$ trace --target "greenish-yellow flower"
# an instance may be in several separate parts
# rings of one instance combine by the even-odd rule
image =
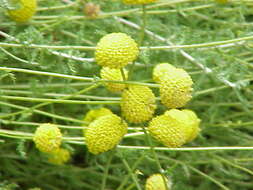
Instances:
[[[161,79],[160,86],[160,90],[161,102],[166,106],[169,108],[178,108],[182,107],[190,101],[192,97],[192,94],[191,96],[193,82],[190,76],[185,70],[181,69],[175,69],[171,72],[169,72]]]
[[[8,13],[9,16],[13,21],[21,23],[24,22],[26,22],[31,19],[34,14],[36,13],[37,5],[37,0],[18,0],[18,2],[20,6],[21,7],[15,10],[9,10]]]
[[[120,69],[112,69],[108,67],[103,67],[100,72],[100,75],[102,79],[107,80],[123,81],[123,77],[121,72]],[[126,84],[117,83],[109,82],[105,82],[105,86],[108,87],[106,88],[112,92],[120,92],[124,90],[126,86]],[[128,74],[127,70],[123,69],[124,75],[126,79],[128,78]]]
[[[56,151],[60,147],[62,140],[62,135],[60,130],[57,126],[57,125],[47,123],[39,126],[36,130],[34,135],[33,140],[36,146],[39,150],[43,152],[50,153]]]
[[[100,40],[97,45],[95,53],[95,57],[97,64],[98,64],[105,67],[114,68],[121,68],[134,61],[137,57],[139,53],[138,45],[137,44],[131,37],[126,34],[122,33],[113,33],[106,35],[102,38]]]
[[[139,123],[147,121],[151,119],[155,111],[156,107],[155,95],[153,93],[151,89],[145,86],[135,85],[131,85],[126,89],[124,90],[122,94],[121,107],[122,115],[130,122],[135,123]]]
[[[146,181],[145,188],[145,190],[168,190],[172,189],[169,187],[171,186],[168,179],[166,177],[165,180],[167,184],[167,187],[170,189],[166,189],[166,186],[163,178],[161,174],[153,174],[153,175],[149,177]]]
[[[112,111],[107,108],[101,107],[103,108],[95,109],[88,111],[84,117],[83,121],[84,119],[84,121],[89,123],[102,116],[112,114],[114,113],[110,112]]]
[[[110,114],[98,118],[91,123],[89,125],[84,131],[85,141],[88,148],[89,152],[96,154],[102,153],[112,149],[120,142],[123,137],[127,132],[127,124],[121,118],[114,114]]]

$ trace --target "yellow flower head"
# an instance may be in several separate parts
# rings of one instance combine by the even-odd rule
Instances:
[[[83,120],[84,120],[84,121],[89,123],[102,116],[108,115],[110,114],[114,114],[107,108],[103,108],[102,106],[102,108],[91,110],[87,112]]]
[[[130,122],[135,123],[139,123],[147,121],[151,119],[155,111],[156,107],[155,96],[150,88],[149,88],[145,86],[135,85],[131,85],[126,89],[124,90],[122,94],[121,107],[122,115]]]
[[[197,117],[196,113],[191,110],[185,109],[181,111],[188,115],[189,120],[188,124],[190,129],[192,129],[189,132],[188,139],[187,137],[187,142],[193,141],[196,138],[200,131],[199,125],[201,120]]]
[[[84,129],[84,133],[85,139],[89,152],[96,154],[102,153],[112,149],[120,142],[123,137],[127,132],[127,125],[121,118],[114,114],[109,114],[111,115],[107,115],[100,117],[91,123],[89,125],[85,131]]]
[[[168,117],[167,120],[169,119],[173,120],[176,126],[177,127],[181,128],[182,138],[184,138],[185,143],[189,142],[195,139],[197,136],[200,130],[199,127],[200,120],[194,112],[190,110],[186,109],[181,111],[181,110],[176,109],[172,109],[168,111],[167,110],[164,114],[165,116],[164,118]],[[171,126],[167,126],[168,128]]]
[[[15,10],[9,10],[8,13],[9,16],[13,21],[21,23],[24,22],[26,22],[31,19],[34,14],[36,13],[37,5],[37,0],[18,0],[19,5],[20,3],[20,8]]]
[[[178,108],[182,107],[187,103],[189,102],[192,97],[192,94],[191,96],[193,82],[190,76],[185,70],[181,69],[175,69],[171,72],[169,72],[162,78],[161,83],[160,90],[161,102],[166,106],[169,108]]]
[[[165,146],[173,148],[175,147],[179,147],[186,143],[186,136],[185,127],[184,123],[181,122],[176,119],[165,114],[163,114],[152,119],[150,123],[149,122],[148,130],[151,136],[155,138],[158,141],[164,144]]]
[[[70,152],[66,149],[60,148],[55,151],[49,154],[48,162],[53,164],[60,165],[61,165],[69,161],[70,159]]]
[[[121,68],[134,61],[137,57],[139,53],[139,50],[136,42],[129,36],[123,33],[112,33],[105,36],[98,42],[95,53],[95,57],[98,64],[105,67],[113,68],[117,68],[117,69]]]
[[[141,4],[147,4],[152,3],[158,1],[156,0],[124,0],[122,1],[126,4],[134,4],[132,5]]]
[[[148,178],[145,185],[145,190],[167,190],[166,188],[166,186],[164,182],[164,180],[161,174],[154,174]],[[169,188],[168,190],[170,190],[170,188],[171,184],[169,182],[167,178],[165,178],[166,184],[167,182],[167,187]]]
[[[50,153],[56,150],[60,147],[62,139],[62,135],[59,128],[58,129],[57,125],[51,124],[41,124],[36,130],[34,135],[33,140],[37,148],[42,152]]]
[[[102,79],[106,80],[110,80],[123,81],[123,78],[120,69],[112,69],[108,67],[103,67],[100,72],[100,75]],[[112,92],[120,92],[124,90],[126,86],[125,84],[115,83],[104,82],[108,90],[110,90]],[[127,80],[128,77],[128,74],[127,70],[123,69],[124,74]]]
[[[162,63],[157,65],[156,65],[154,69],[153,70],[153,79],[156,83],[160,83],[162,78],[165,76],[165,78],[167,74],[174,71],[174,69],[175,69],[177,68],[172,65],[168,63]]]

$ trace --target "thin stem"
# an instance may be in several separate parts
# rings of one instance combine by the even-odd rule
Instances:
[[[6,120],[0,119],[0,123],[11,125],[18,125],[33,126],[39,126],[43,124],[44,123],[28,122],[24,122],[16,121]],[[62,125],[57,124],[57,125],[59,128],[68,129],[72,129],[83,130],[84,128],[84,126],[80,127],[80,126]]]
[[[145,128],[146,127],[143,127],[143,131],[150,147],[151,153],[152,153],[154,158],[159,171],[160,172],[163,179],[163,180],[166,190],[170,190],[169,189],[167,182],[166,177],[164,174],[164,170],[161,165],[158,157],[156,153],[152,142],[150,137]]]
[[[158,147],[154,147],[154,150],[161,151],[184,151],[188,152],[193,151],[221,151],[228,150],[226,151],[237,150],[253,150],[253,147],[241,147],[232,146],[228,147],[198,147],[180,148],[176,148]],[[145,150],[150,150],[151,148],[147,146],[132,146],[118,145],[117,148],[124,149],[128,149]]]
[[[119,152],[121,156],[120,157],[124,165],[130,174],[132,178],[132,179],[134,182],[138,190],[142,190],[142,189],[139,183],[137,178],[136,177],[136,176],[132,171],[128,163],[121,153],[122,152],[117,151]]]
[[[75,122],[73,123],[87,124],[87,123],[81,120],[74,119],[69,117],[63,116],[58,115],[50,113],[44,111],[36,110],[38,109],[33,109],[32,111],[38,114],[44,115],[49,117],[58,119],[66,121]],[[22,111],[17,112],[4,115],[1,115],[0,118],[12,117],[13,116],[24,113],[24,111],[31,111],[28,107],[20,106],[14,104],[3,102],[0,101],[0,105],[2,105],[12,107],[14,108],[24,110]]]
[[[0,42],[0,47],[9,47],[22,48],[26,48],[37,49],[35,48],[44,49],[49,49],[60,50],[71,49],[78,50],[93,51],[97,48],[96,47],[84,46],[67,46],[69,45],[63,46],[59,46],[47,45],[31,44],[22,44],[6,43]]]
[[[87,101],[69,100],[54,99],[36,98],[27,97],[13,96],[6,96],[2,95],[4,96],[0,96],[0,98],[4,99],[13,100],[23,101],[36,102],[42,102],[46,103],[48,102],[52,103],[69,104],[84,104],[84,105],[88,104],[92,104],[92,105],[96,104],[100,105],[101,104],[110,104],[108,105],[114,104],[118,104],[121,102],[119,101]],[[64,96],[62,97],[66,97],[68,96]]]
[[[231,162],[231,161],[225,159],[219,156],[213,156],[215,157],[221,161],[236,168],[241,170],[253,176],[253,171],[252,171],[248,169],[243,167]]]
[[[191,166],[188,166],[190,169],[197,173],[213,182],[217,185],[224,190],[231,190],[229,188],[224,185],[214,178],[210,176],[195,168]]]
[[[134,171],[139,164],[145,157],[146,153],[144,151],[142,154],[133,165],[131,169],[132,171],[133,173]],[[123,179],[121,184],[120,185],[116,190],[122,190],[128,181],[131,176],[131,173],[129,174]]]
[[[101,190],[105,190],[106,186],[106,183],[109,170],[111,163],[112,160],[115,153],[115,151],[114,149],[111,153],[110,151],[110,155],[106,164],[106,166],[103,177],[101,186]]]
[[[77,98],[84,99],[101,100],[118,101],[122,100],[121,99],[120,97],[102,97],[98,96],[82,95],[78,95],[74,97]],[[33,95],[34,93],[30,91],[20,90],[9,90],[1,89],[1,93],[4,94],[13,94],[18,95],[16,94],[27,95]],[[53,93],[45,93],[41,94],[42,96],[53,97],[65,97],[71,95],[69,94]],[[4,88],[2,85],[1,88]],[[69,84],[68,86],[70,86]]]
[[[166,46],[156,46],[140,47],[140,50],[166,50],[185,49],[194,49],[199,48],[212,47],[219,48],[220,45],[222,48],[224,44],[225,45],[231,44],[238,45],[242,45],[246,41],[253,40],[253,36],[245,36],[247,37],[236,38],[234,39],[221,41],[204,43],[199,44],[183,45],[172,45],[170,42],[170,45]],[[0,47],[9,47],[22,48],[26,48],[37,49],[35,48],[44,49],[64,50],[69,49],[75,50],[90,51],[95,51],[96,47],[86,46],[73,46],[69,45],[63,46],[44,45],[34,44],[20,44],[8,43],[0,42]],[[143,40],[144,36],[142,38],[142,35],[140,40]],[[146,31],[145,27],[143,31]],[[237,44],[239,43],[237,42],[243,42],[241,43]],[[142,27],[139,28],[142,30]],[[224,47],[228,47],[226,46],[224,46]]]
[[[140,13],[142,12],[141,8],[134,8],[132,9],[128,9],[128,10],[109,12],[105,13],[101,13],[95,18],[98,19],[103,19],[108,17],[117,16],[128,16],[132,14],[133,13]],[[85,16],[81,16],[61,15],[52,15],[48,16],[34,16],[34,19],[40,20],[49,19],[51,20],[54,19],[56,20],[60,18],[62,19],[64,16],[64,20],[68,21],[69,20],[73,21],[74,20],[95,19]],[[148,9],[153,9],[155,8],[169,6],[178,4],[182,3],[186,3],[191,1],[193,0],[176,0],[178,1],[173,1],[157,3],[146,7]]]
[[[48,105],[52,103],[50,100],[49,102],[45,102],[37,105],[30,108],[26,109],[25,110],[14,113],[1,116],[0,117],[0,118],[4,118],[12,116],[14,116],[25,113],[31,111],[29,112],[33,112],[34,110],[34,109],[42,107]],[[79,95],[83,93],[87,92],[98,87],[99,85],[100,87],[100,83],[96,84],[94,84],[91,86],[84,89],[73,94],[69,96],[63,97],[60,99],[64,100],[74,97],[75,95]]]
[[[142,25],[140,30],[139,39],[139,45],[140,47],[143,43],[145,37],[145,33],[147,22],[147,17],[146,6],[144,5],[142,5]]]
[[[127,79],[123,68],[120,69],[120,70],[122,78],[123,78],[123,81],[126,81]]]
[[[37,9],[38,12],[44,11],[57,10],[68,8],[75,6],[77,3],[78,2],[74,2],[66,5],[55,6],[47,7],[42,7]]]
[[[83,81],[87,81],[95,83],[106,82],[114,83],[127,84],[133,84],[147,86],[155,88],[159,88],[159,85],[150,83],[146,83],[131,81],[120,81],[108,80],[96,79],[88,77],[84,77],[68,75],[56,73],[48,72],[37,71],[33,70],[25,69],[16,68],[4,67],[0,67],[0,70],[9,71],[25,73],[37,75],[49,76],[63,78],[77,80]]]

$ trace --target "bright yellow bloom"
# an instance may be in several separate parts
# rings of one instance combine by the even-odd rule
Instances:
[[[56,150],[60,147],[62,139],[62,135],[60,130],[57,126],[57,125],[46,123],[48,124],[43,124],[39,126],[36,130],[34,135],[33,140],[34,141],[36,146],[40,151],[48,153],[54,152]]]
[[[21,22],[26,22],[31,19],[34,14],[36,13],[37,5],[37,0],[18,0],[19,5],[20,3],[20,8],[19,8],[15,10],[9,10],[8,13],[9,16],[13,21],[23,23]]]
[[[107,108],[103,108],[102,106],[102,108],[91,110],[87,112],[83,120],[84,120],[84,121],[89,123],[102,116],[108,115],[110,114],[114,114]]]
[[[126,4],[134,4],[132,5],[141,4],[147,4],[152,3],[158,1],[156,0],[124,0],[122,1]]]
[[[155,96],[150,88],[149,88],[145,86],[135,85],[131,85],[126,89],[124,90],[122,94],[121,107],[122,115],[130,122],[135,123],[139,123],[147,121],[151,119],[153,115],[156,108]]]
[[[108,67],[103,67],[100,72],[100,75],[102,79],[106,80],[110,80],[123,81],[123,78],[120,69],[112,69]],[[108,90],[110,90],[112,92],[120,92],[124,90],[126,86],[126,84],[114,83],[105,82],[105,84]],[[128,77],[128,73],[127,70],[123,69],[124,74],[127,80]]]
[[[191,110],[185,109],[181,111],[188,115],[189,120],[188,125],[191,130],[189,132],[188,139],[187,137],[187,142],[193,141],[196,138],[200,131],[199,125],[201,120],[197,117],[196,113]]]
[[[139,50],[136,42],[129,36],[123,33],[112,33],[105,36],[98,42],[95,53],[95,57],[98,64],[105,67],[113,68],[117,68],[117,69],[121,68],[134,61],[137,57],[139,53]]]
[[[162,63],[157,65],[156,65],[154,69],[153,70],[153,79],[156,83],[160,83],[162,78],[164,77],[171,72],[172,72],[177,68],[172,65],[168,63]]]
[[[155,137],[154,138],[168,147],[179,147],[186,143],[186,133],[185,129],[187,127],[181,122],[176,119],[165,114],[156,117],[152,119],[150,123],[149,122],[148,130],[151,136]]]
[[[148,178],[145,185],[145,190],[167,190],[166,187],[165,182],[164,184],[164,180],[161,174],[154,174]],[[167,187],[169,188],[168,190],[170,190],[170,186],[171,186],[167,178],[165,178],[166,184],[167,182]]]
[[[192,94],[191,96],[193,82],[190,76],[185,70],[181,69],[174,69],[173,72],[169,72],[162,78],[161,83],[160,90],[161,102],[166,106],[169,108],[178,108],[182,107],[187,103],[189,102],[192,97]]]
[[[85,141],[87,145],[89,152],[96,154],[102,153],[112,149],[120,142],[123,137],[127,132],[127,124],[121,118],[114,114],[109,114],[111,115],[107,115],[100,117],[91,123],[89,125],[86,130],[84,130]]]
[[[53,163],[51,164],[61,165],[69,161],[70,159],[70,152],[66,149],[60,148],[55,151],[49,154],[48,162]]]

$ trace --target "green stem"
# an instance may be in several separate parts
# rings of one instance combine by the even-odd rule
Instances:
[[[69,100],[54,99],[36,98],[25,97],[15,96],[0,96],[0,98],[4,99],[13,100],[23,101],[36,102],[42,102],[46,103],[48,102],[52,103],[69,104],[85,104],[83,105],[92,104],[92,105],[96,104],[100,105],[101,104],[110,104],[108,105],[114,104],[118,104],[121,102],[119,101],[87,101]],[[65,95],[64,97],[66,97]]]
[[[145,31],[147,23],[147,19],[146,6],[144,5],[142,5],[142,25],[140,31],[139,41],[139,45],[140,47],[143,43],[145,36]]]
[[[190,169],[202,176],[208,179],[213,182],[217,185],[224,190],[231,190],[229,188],[225,186],[217,180],[214,178],[210,176],[195,168],[191,166],[188,166]]]
[[[152,142],[150,137],[145,128],[146,127],[143,127],[143,131],[150,147],[151,153],[152,153],[156,163],[158,169],[161,174],[161,175],[163,179],[163,181],[165,185],[166,190],[170,190],[169,189],[167,182],[166,177],[164,174],[164,170],[161,165],[158,157],[156,153]]]
[[[139,40],[138,42],[139,46],[141,46],[144,40],[145,34],[145,30],[147,22],[146,15],[146,9],[145,5],[142,5],[142,24],[139,36]],[[132,78],[132,74],[133,76],[134,69],[136,65],[136,64],[137,63],[133,62],[130,68],[129,75],[129,79],[131,80]]]
[[[160,85],[150,83],[146,83],[131,81],[119,81],[107,80],[97,79],[97,80],[93,78],[88,77],[84,77],[68,75],[56,73],[48,72],[37,71],[33,70],[16,68],[4,67],[0,67],[0,70],[7,71],[19,72],[24,73],[32,74],[36,75],[49,76],[63,78],[70,79],[74,80],[87,81],[95,83],[106,82],[124,84],[133,84],[145,86],[156,88],[159,88]]]
[[[52,103],[51,101],[47,101],[49,102],[45,102],[37,105],[30,108],[26,109],[25,110],[14,113],[9,114],[1,116],[0,117],[0,118],[4,118],[12,116],[14,116],[25,113],[29,112],[33,112],[34,110],[34,109],[42,107],[48,105]],[[86,88],[73,94],[72,95],[61,98],[61,100],[65,100],[73,97],[76,95],[80,95],[81,94],[89,91],[98,87],[99,85],[100,87],[100,83],[96,84],[94,84],[89,87]]]
[[[131,169],[132,171],[133,173],[134,171],[139,164],[145,157],[146,154],[143,152],[142,154],[133,165]],[[129,180],[129,179],[131,176],[131,174],[128,174],[122,181],[120,185],[116,190],[122,190]]]
[[[124,165],[128,171],[132,178],[132,179],[134,182],[138,190],[142,190],[142,189],[139,183],[137,178],[136,177],[136,176],[132,171],[128,163],[124,157],[123,156],[121,152],[119,150],[118,152],[120,153],[120,157]]]
[[[154,147],[153,149],[159,151],[184,151],[188,152],[193,151],[221,151],[228,150],[226,151],[241,150],[253,150],[253,146],[245,147],[247,146],[243,147],[231,146],[229,147],[198,147],[176,148],[158,147]],[[148,146],[132,146],[118,145],[117,148],[122,149],[127,149],[144,150],[150,150],[151,148]]]
[[[240,45],[244,45],[242,44],[246,41],[253,40],[253,36],[245,36],[247,37],[236,38],[234,39],[221,41],[204,43],[199,44],[183,45],[176,45],[160,46],[156,46],[140,47],[140,50],[166,50],[185,49],[192,49],[209,47],[213,47],[217,48],[220,46],[228,44],[233,44],[237,46]],[[0,42],[0,47],[9,47],[22,48],[26,48],[37,49],[35,48],[43,49],[47,49],[64,50],[69,49],[74,50],[91,51],[95,51],[96,47],[86,46],[73,46],[69,45],[63,46],[43,45],[35,44],[20,44],[8,43]],[[240,42],[244,42],[240,44],[237,43]]]
[[[81,120],[74,119],[69,117],[63,116],[58,115],[50,113],[44,111],[36,110],[38,109],[33,109],[32,111],[38,114],[44,115],[49,117],[58,119],[66,121],[75,122],[73,123],[87,124],[87,123]],[[24,111],[31,111],[28,107],[20,106],[14,104],[3,102],[0,101],[0,105],[2,105],[12,107],[14,108],[24,110],[22,111],[17,112],[4,115],[0,116],[0,118],[4,118],[13,116],[24,113]]]
[[[105,190],[106,186],[106,183],[109,170],[111,163],[112,160],[115,153],[115,150],[112,150],[112,152],[110,152],[110,155],[107,162],[103,177],[101,186],[101,190]]]
[[[229,165],[234,167],[247,173],[253,176],[253,171],[250,170],[241,166],[231,162],[231,161],[225,159],[219,156],[213,156],[215,157],[221,161]]]
[[[18,125],[33,126],[39,126],[44,123],[29,122],[25,122],[17,121],[6,120],[0,119],[0,123],[2,123],[6,125],[6,124],[9,125]],[[84,128],[84,126],[80,127],[82,126],[77,126],[65,125],[61,125],[57,124],[59,128],[66,129],[72,129],[83,130]]]
[[[78,2],[72,2],[74,3],[70,3],[66,5],[55,6],[47,7],[42,7],[37,9],[38,12],[44,11],[57,10],[68,8],[75,6],[77,3]]]
[[[122,78],[123,78],[123,81],[126,81],[127,79],[123,68],[120,69],[120,70]]]
[[[75,98],[86,99],[103,100],[115,101],[119,101],[122,99],[119,97],[102,97],[98,96],[82,95],[79,95],[75,96]],[[30,91],[20,90],[9,90],[1,89],[0,92],[3,94],[13,94],[18,95],[16,94],[27,95],[34,95],[34,93]],[[57,97],[64,97],[69,96],[69,94],[53,93],[44,93],[40,95],[45,96],[47,96],[52,97],[50,96]],[[1,88],[5,88],[3,87],[1,86]],[[66,85],[65,83],[64,87]]]

